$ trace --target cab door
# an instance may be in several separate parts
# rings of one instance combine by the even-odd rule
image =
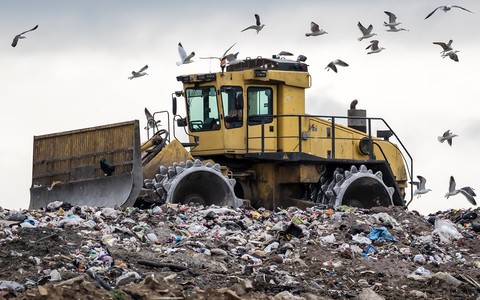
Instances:
[[[272,116],[276,114],[276,102],[275,100],[277,95],[276,86],[247,86],[247,152],[277,152],[277,119]]]

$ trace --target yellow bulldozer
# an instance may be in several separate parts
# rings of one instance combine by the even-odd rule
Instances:
[[[356,109],[357,101],[353,101],[346,116],[330,116],[305,114],[305,90],[313,85],[307,63],[272,56],[272,58],[246,58],[243,62],[228,66],[220,72],[183,75],[176,78],[183,84],[183,89],[172,93],[172,119],[168,110],[151,113],[146,109],[148,140],[143,145],[140,141],[140,126],[138,120],[34,137],[33,154],[33,165],[30,208],[41,208],[53,201],[62,201],[82,205],[117,207],[163,203],[190,203],[226,205],[236,208],[248,200],[251,206],[272,209],[279,207],[297,206],[303,208],[315,205],[335,206],[346,205],[368,208],[375,206],[404,206],[408,180],[413,174],[413,160],[393,129],[381,118],[366,117],[366,110]],[[177,115],[177,98],[185,98],[186,116]],[[157,119],[163,114],[168,118],[168,128],[163,128]],[[183,143],[176,138],[175,132],[183,129],[185,133]],[[170,131],[170,120],[174,127]],[[414,191],[410,188],[410,198]]]

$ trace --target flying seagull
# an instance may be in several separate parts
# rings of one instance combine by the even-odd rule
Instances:
[[[372,43],[367,47],[365,49],[370,49],[372,50],[366,53],[368,54],[378,53],[385,49],[385,48],[382,47],[378,47],[379,40],[373,40],[369,42]]]
[[[453,49],[451,46],[453,42],[453,40],[449,40],[449,42],[448,43],[440,42],[433,42],[433,44],[435,44],[441,46],[443,50],[439,53],[444,53],[450,51],[454,50]]]
[[[385,31],[391,32],[408,31],[407,29],[401,28],[399,28],[395,27],[401,24],[401,22],[396,22],[396,15],[390,12],[386,11],[385,12],[389,17],[389,21],[388,23],[384,21],[384,26],[386,26],[390,28]]]
[[[347,63],[339,59],[338,59],[331,61],[325,68],[328,72],[330,68],[332,70],[336,73],[337,73],[337,69],[336,65],[342,66],[345,67],[350,66]]]
[[[449,11],[453,8],[458,8],[464,10],[468,12],[473,13],[473,12],[467,9],[457,5],[442,5],[444,6],[440,6],[435,9],[425,17],[425,19],[429,18],[432,15],[439,9],[443,10],[445,13]]]
[[[368,28],[365,28],[359,21],[357,25],[361,32],[362,32],[363,36],[357,39],[360,41],[364,39],[369,38],[377,34],[373,33],[372,34],[373,25],[370,24]]]
[[[24,34],[37,29],[38,27],[38,25],[36,25],[36,26],[29,30],[23,32],[15,36],[13,40],[11,45],[12,47],[16,47],[17,44],[19,39],[23,39],[27,37],[24,36]]]
[[[260,18],[261,17],[257,14],[255,14],[256,24],[254,25],[252,25],[242,30],[241,32],[245,31],[249,29],[255,29],[257,34],[262,30],[265,25],[261,23]]]
[[[149,130],[150,128],[154,128],[156,126],[156,122],[153,116],[146,107],[145,109],[145,113],[147,120],[147,127],[144,129]]]
[[[134,78],[143,77],[141,76],[148,75],[145,71],[148,67],[148,65],[145,65],[145,66],[138,71],[139,72],[132,71],[132,76],[128,77],[128,79],[132,80]]]
[[[236,59],[239,53],[238,51],[237,53],[233,54],[229,54],[225,56],[224,60],[222,60],[222,66],[226,66],[233,65],[243,62],[243,60]]]
[[[443,59],[444,58],[448,56],[451,59],[457,62],[459,61],[458,55],[456,53],[460,51],[458,50],[454,50],[447,52],[441,55]]]
[[[449,186],[449,191],[444,195],[447,199],[451,196],[454,196],[458,194],[458,193],[462,193],[467,199],[471,204],[476,205],[478,205],[477,204],[474,198],[476,195],[473,188],[469,187],[470,186],[463,187],[459,189],[456,189],[456,184],[453,176],[450,177]]]
[[[293,56],[294,54],[290,52],[286,51],[282,51],[280,52],[276,55],[277,57],[286,56]]]
[[[228,51],[229,51],[237,44],[235,43],[229,47],[223,54],[221,57],[200,57],[200,59],[217,59],[221,61],[224,60],[227,55]]]
[[[419,180],[419,182],[413,182],[417,187],[417,188],[414,192],[414,196],[417,196],[418,199],[422,194],[425,194],[432,190],[425,187],[426,181],[426,179],[425,178],[421,176],[417,176],[417,177]]]
[[[448,130],[444,132],[442,136],[438,136],[438,138],[439,142],[443,143],[446,139],[450,146],[452,146],[452,140],[453,138],[458,136],[458,135],[451,133],[450,130]]]
[[[314,22],[311,22],[310,27],[311,27],[311,31],[312,32],[304,34],[308,37],[309,36],[317,36],[329,33],[324,30],[319,28],[319,25]]]
[[[192,63],[194,61],[190,60],[194,57],[195,53],[196,52],[191,52],[187,57],[187,54],[181,43],[179,42],[178,46],[178,50],[181,60],[181,61],[176,63],[177,66],[184,64]]]

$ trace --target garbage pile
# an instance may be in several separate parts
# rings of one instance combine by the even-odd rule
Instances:
[[[271,211],[265,209],[191,206],[169,204],[148,209],[131,208],[121,209],[72,206],[62,202],[52,202],[45,209],[16,212],[0,208],[0,222],[2,229],[0,236],[0,299],[276,299],[480,299],[480,245],[479,241],[480,221],[476,210],[460,211],[450,210],[426,216],[399,207],[360,209],[344,206],[336,208],[314,207],[303,210],[293,207]]]

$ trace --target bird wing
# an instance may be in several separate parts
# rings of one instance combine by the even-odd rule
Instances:
[[[311,30],[312,32],[316,32],[320,30],[319,27],[319,25],[314,22],[311,22]]]
[[[473,196],[463,189],[460,190],[460,191],[467,199],[471,204],[476,205],[477,205],[477,204]]]
[[[387,11],[383,11],[389,16],[389,23],[395,23],[396,19],[396,18],[395,14],[392,13]]]
[[[26,33],[37,29],[38,27],[38,25],[36,25],[36,26],[29,30],[25,31],[19,34],[22,35]]]
[[[337,59],[335,64],[345,67],[349,66],[347,63],[339,59]]]
[[[364,36],[365,35],[369,34],[369,32],[368,31],[359,21],[357,25],[359,29],[360,29]]]
[[[473,12],[467,9],[457,5],[453,5],[450,7],[454,7],[459,8],[463,10],[467,11],[471,13],[473,13]]]
[[[293,56],[293,54],[287,51],[282,51],[277,55],[282,56]]]
[[[241,32],[245,31],[249,29],[256,29],[257,27],[257,25],[252,25],[242,30]]]
[[[178,46],[178,50],[180,57],[182,61],[185,60],[185,59],[187,56],[186,52],[181,43],[179,43]]]
[[[446,46],[448,45],[442,42],[434,42],[432,43],[440,46],[445,50],[446,50],[450,47]]]
[[[453,176],[450,177],[449,186],[449,192],[451,192],[455,191],[456,185],[455,181]]]
[[[448,137],[450,134],[450,129],[446,131],[445,131],[443,135],[443,137]]]
[[[426,180],[425,178],[421,176],[417,176],[417,178],[418,178],[420,182],[419,183],[419,189],[423,189],[421,190],[425,189]]]
[[[14,47],[16,46],[20,37],[20,33],[19,35],[16,35],[13,40],[11,46]]]
[[[147,120],[153,119],[153,115],[151,114],[147,108],[145,108],[145,113]]]
[[[222,56],[222,58],[226,56],[228,52],[229,51],[237,44],[235,43],[229,47],[224,53]]]
[[[198,57],[201,59],[217,59],[222,60],[222,58],[218,57]]]
[[[372,48],[370,49],[374,50],[378,50],[378,45],[379,41],[377,40],[373,40],[369,43],[371,43],[366,49]]]
[[[440,6],[435,9],[424,18],[426,19],[428,18],[435,13],[439,8],[443,8],[443,6]]]
[[[195,56],[195,52],[191,52],[185,59],[185,61],[187,61],[191,59]]]
[[[332,69],[335,73],[337,73],[337,69],[335,64],[333,61],[331,62],[327,65],[327,69],[328,68]]]
[[[477,196],[476,195],[473,188],[472,188],[468,186],[464,187],[460,189],[463,190],[469,194],[473,196]]]
[[[372,29],[373,31],[373,26],[371,23],[367,29],[369,34],[370,32],[371,34]]]
[[[138,71],[140,73],[144,71],[148,68],[148,65],[146,65]]]
[[[260,16],[257,14],[255,14],[256,24],[258,26],[262,25],[261,24],[260,20]]]
[[[453,60],[457,62],[459,61],[458,56],[456,53],[452,52],[450,52],[449,55],[449,57]],[[451,145],[451,140],[449,140],[449,144]]]

